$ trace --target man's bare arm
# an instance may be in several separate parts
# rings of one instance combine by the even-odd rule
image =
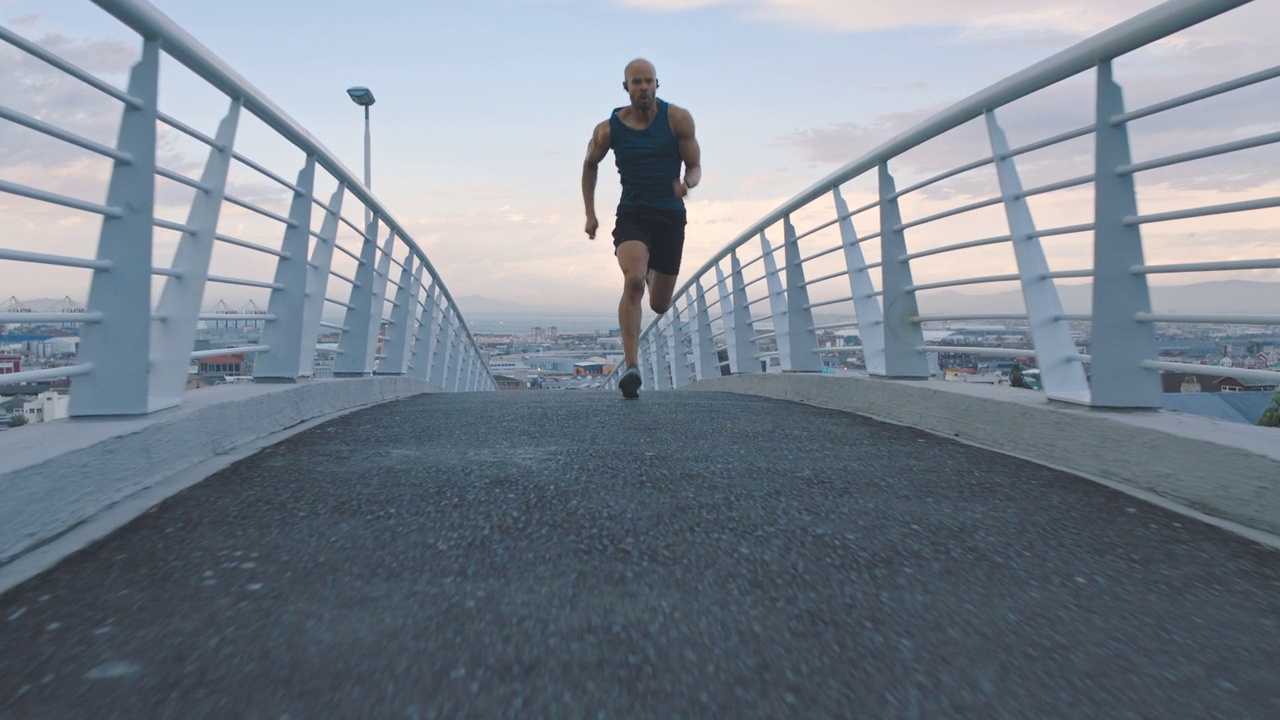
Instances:
[[[603,160],[610,148],[610,133],[608,120],[596,125],[589,143],[583,166],[582,183],[582,189],[586,215],[586,223],[585,230],[590,239],[594,239],[599,225],[595,209],[595,200],[594,195],[597,183],[598,171],[598,165]]]
[[[702,172],[700,162],[700,147],[695,135],[695,124],[690,112],[682,108],[671,106],[669,118],[672,129],[677,139],[679,154],[685,165],[684,181],[676,180],[676,196],[683,197],[691,189],[700,183]]]

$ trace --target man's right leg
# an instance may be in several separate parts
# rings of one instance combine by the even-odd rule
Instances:
[[[638,351],[642,306],[648,270],[649,252],[646,245],[639,241],[624,241],[617,246],[616,254],[624,279],[623,291],[619,306],[618,315],[624,353],[625,373],[638,364]],[[634,381],[624,376],[620,382],[620,387],[627,398],[638,396],[639,376],[637,372]]]

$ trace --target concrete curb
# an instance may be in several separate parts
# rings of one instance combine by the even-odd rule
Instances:
[[[913,427],[1064,470],[1117,487],[1150,493],[1203,513],[1271,536],[1254,538],[1274,546],[1280,530],[1280,431],[1165,411],[1120,411],[1096,409],[1048,401],[1040,393],[958,383],[892,380],[812,374],[745,374],[704,380],[682,389],[732,392],[765,396],[850,412]]]
[[[355,379],[303,381],[295,384],[220,386],[187,394],[181,406],[144,416],[60,420],[0,433],[0,559],[0,592],[132,519],[157,503],[250,453],[324,420],[360,408],[440,389],[423,381],[396,375]],[[37,570],[17,568],[27,556],[41,552]],[[57,542],[74,533],[77,537],[73,543]],[[60,545],[54,553],[46,552],[50,544]]]

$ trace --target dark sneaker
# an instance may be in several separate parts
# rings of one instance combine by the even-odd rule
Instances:
[[[642,379],[637,365],[632,364],[624,371],[617,385],[625,398],[632,399],[638,398],[638,391],[642,384]]]

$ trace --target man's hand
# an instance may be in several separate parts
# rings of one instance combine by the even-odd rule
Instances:
[[[672,182],[676,198],[683,198],[689,193],[689,188],[686,183],[679,179]]]
[[[589,214],[586,219],[585,231],[590,239],[594,241],[599,225],[599,221],[595,214]]]

